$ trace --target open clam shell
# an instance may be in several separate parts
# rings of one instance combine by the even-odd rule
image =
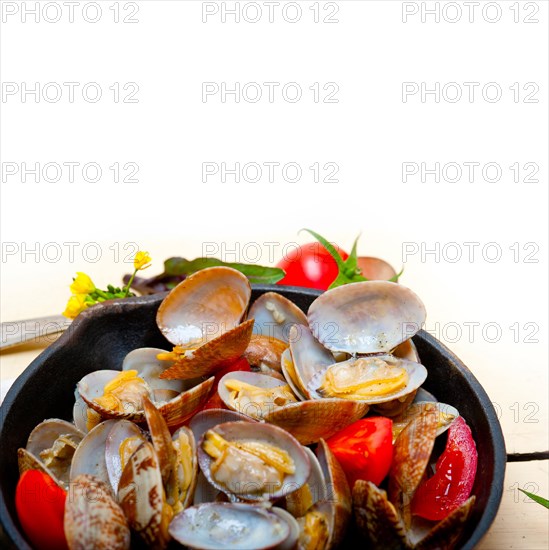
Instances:
[[[131,453],[132,449],[136,449],[139,444],[147,440],[143,431],[135,424],[126,420],[115,421],[115,423],[108,434],[105,443],[105,461],[107,472],[111,486],[115,495],[118,489],[118,486],[123,469],[122,459],[122,455],[125,454],[121,447],[131,438],[132,444],[127,452]]]
[[[352,498],[350,489],[344,472],[335,456],[325,441],[322,438],[317,446],[316,453],[326,484],[328,495],[324,502],[326,506],[331,509],[328,517],[333,518],[333,523],[330,527],[329,534],[328,548],[337,548],[342,541],[344,537],[351,518],[352,510]]]
[[[301,309],[292,302],[278,293],[272,292],[267,292],[260,296],[252,305],[248,314],[248,319],[255,319],[254,330],[254,334],[274,338],[287,344],[290,340],[290,330],[293,324],[307,325],[307,318]]]
[[[21,473],[28,469],[40,469],[46,472],[61,486],[66,488],[69,484],[71,463],[77,448],[85,435],[72,424],[61,419],[49,419],[42,422],[35,427],[29,436],[25,450],[19,453],[19,465]]]
[[[302,516],[317,502],[328,498],[328,491],[327,482],[318,460],[315,454],[307,447],[303,447],[309,458],[311,466],[311,472],[305,484],[297,490],[285,497],[285,508],[293,517],[298,518]]]
[[[438,422],[436,432],[437,437],[447,430],[459,415],[459,411],[454,407],[445,403],[426,401],[414,401],[405,411],[393,419],[393,443],[404,429],[414,418],[426,411],[435,410],[438,417]]]
[[[76,477],[71,485],[71,492],[66,501],[64,516],[64,529],[68,545],[71,550],[88,550],[92,548],[98,550],[128,550],[130,546],[130,530],[122,509],[111,496],[110,488],[100,480],[90,475],[83,474]]]
[[[132,399],[127,399],[123,402],[124,410],[123,412],[108,409],[101,405],[96,400],[104,396],[104,387],[116,377],[120,375],[120,371],[114,370],[99,370],[90,373],[82,378],[77,385],[77,389],[80,395],[87,405],[100,414],[102,418],[113,419],[128,419],[136,422],[140,422],[144,420],[143,410],[140,396],[136,394],[128,395]],[[144,392],[149,390],[148,386],[144,385],[143,390]]]
[[[139,377],[146,381],[151,390],[153,402],[168,401],[199,382],[192,379],[188,381],[163,379],[159,377],[164,371],[173,365],[173,362],[166,360],[160,360],[157,356],[167,351],[159,348],[138,348],[128,353],[125,357],[122,364],[122,370],[137,370]]]
[[[315,392],[311,390],[310,384],[314,377],[316,376],[327,367],[335,363],[335,359],[332,353],[323,346],[314,336],[308,326],[302,325],[293,325],[290,331],[290,350],[293,363],[293,373],[295,377],[293,381],[301,393],[309,399],[313,399],[319,397]]]
[[[99,424],[94,428],[83,438],[74,455],[72,460],[70,472],[70,480],[72,481],[81,474],[88,474],[93,476],[106,484],[110,483],[105,454],[106,444],[108,436],[113,427],[117,424],[117,420],[108,420]]]
[[[165,484],[169,480],[176,458],[171,435],[165,420],[159,411],[150,400],[144,398],[144,411],[152,442],[157,455],[163,481]]]
[[[295,550],[299,538],[300,528],[295,518],[287,511],[281,508],[275,506],[269,509],[270,512],[278,516],[287,523],[290,530],[287,538],[275,547],[276,550]]]
[[[170,538],[167,532],[167,522],[163,484],[157,457],[151,443],[144,442],[133,454],[124,469],[118,487],[118,500],[131,528],[136,532],[146,544],[153,548],[163,549],[168,543]]]
[[[437,550],[441,548],[455,548],[460,538],[463,534],[465,524],[471,515],[476,500],[476,496],[472,496],[459,507],[453,511],[443,520],[439,522],[422,538],[415,545],[414,550]]]
[[[168,503],[176,513],[189,506],[193,499],[198,477],[198,463],[196,443],[193,433],[188,427],[182,427],[175,432],[172,438],[172,444],[175,451],[172,474],[166,485],[167,497]]]
[[[396,357],[419,363],[421,363],[417,349],[412,339],[408,339],[400,344],[393,350],[391,354]]]
[[[413,548],[408,539],[406,528],[393,504],[388,500],[386,492],[371,482],[362,480],[358,480],[355,484],[352,492],[356,523],[361,534],[369,543],[368,547],[377,550],[405,550]]]
[[[196,349],[188,349],[177,346],[171,352],[159,356],[163,359],[168,359],[173,364],[160,375],[161,378],[173,379],[177,378],[182,379],[194,378],[198,376],[207,376],[232,363],[244,354],[250,342],[254,321],[251,319],[222,334],[213,340],[209,340]]]
[[[205,404],[209,397],[214,383],[214,377],[212,376],[203,382],[180,394],[180,395],[168,402],[157,406],[160,412],[170,427],[180,425],[188,420]]]
[[[228,373],[221,378],[218,385],[218,393],[221,399],[228,408],[259,420],[263,419],[266,414],[279,409],[290,403],[294,403],[298,400],[293,394],[289,385],[284,381],[255,372],[236,371]],[[226,384],[232,381],[245,385],[242,391],[229,389]],[[248,385],[255,388],[249,392],[245,389]]]
[[[311,467],[307,454],[297,440],[284,430],[271,424],[243,422],[229,422],[213,427],[212,431],[219,435],[229,443],[258,443],[271,446],[287,453],[292,460],[295,468],[293,473],[285,475],[280,485],[274,485],[269,482],[263,484],[250,478],[250,473],[243,468],[244,463],[237,459],[230,465],[235,469],[231,478],[220,482],[212,470],[215,461],[203,448],[206,435],[201,438],[198,447],[198,457],[201,470],[212,485],[225,493],[231,498],[255,502],[279,499],[296,490],[304,484],[309,476]]]
[[[295,395],[301,400],[304,401],[308,399],[305,394],[304,390],[300,385],[295,369],[295,366],[291,354],[289,347],[283,353],[281,357],[281,370],[284,377],[290,386]]]
[[[194,349],[218,337],[237,326],[243,317],[250,301],[251,289],[248,279],[237,270],[227,267],[213,267],[198,271],[187,278],[174,288],[162,302],[157,313],[157,324],[164,336],[173,344],[188,349]]]
[[[401,516],[407,528],[411,525],[411,501],[425,473],[434,445],[438,423],[438,415],[436,409],[436,404],[430,404],[432,407],[425,407],[422,413],[412,419],[395,440],[393,458],[389,475],[389,483],[388,492],[389,498]]]
[[[425,321],[426,315],[425,306],[416,294],[403,285],[386,281],[367,281],[342,286],[329,290],[317,298],[311,305],[308,312],[309,325],[320,342],[331,351],[346,352],[351,354],[388,352],[417,333]]]
[[[195,441],[199,441],[208,430],[220,424],[231,422],[245,421],[250,422],[256,422],[255,420],[248,416],[235,411],[223,409],[208,409],[198,413],[193,417],[189,423],[189,426],[194,435]]]
[[[427,371],[425,367],[418,363],[396,358],[390,355],[356,357],[340,363],[334,364],[317,373],[309,383],[309,389],[312,395],[329,396],[360,401],[370,405],[385,403],[404,398],[418,389],[427,377]],[[372,390],[371,395],[363,394],[356,398],[360,384],[369,383],[374,380],[370,375],[375,374],[378,367],[384,366],[402,368],[406,371],[407,377],[405,386],[395,391],[387,393],[377,393]],[[326,389],[327,373],[331,378],[331,384],[334,389]]]
[[[57,485],[67,491],[68,485],[64,484],[43,464],[41,460],[34,455],[23,448],[18,448],[18,467],[20,475],[29,470],[37,470],[47,475],[54,480]]]
[[[124,419],[136,422],[142,422],[145,418],[143,400],[147,395],[151,396],[153,392],[149,382],[145,381],[143,395],[128,395],[128,401],[123,401],[124,411],[122,412],[105,408],[95,400],[103,396],[105,386],[115,378],[120,375],[120,371],[112,370],[100,370],[91,373],[82,378],[78,384],[78,391],[85,403],[103,418],[114,419]],[[167,401],[154,403],[157,407],[169,426],[176,426],[188,420],[208,399],[215,378],[211,378],[189,388]],[[165,390],[157,389],[156,393],[157,397],[160,392]]]
[[[187,547],[205,550],[224,550],[228,549],[249,550],[264,550],[276,548],[290,536],[290,526],[282,516],[257,506],[239,503],[207,503],[191,507],[174,517],[169,528],[170,535],[181,544]]]
[[[267,413],[263,418],[266,422],[278,426],[291,434],[303,445],[309,445],[317,442],[322,438],[326,439],[363,417],[368,411],[368,403],[332,398],[326,398],[293,403]]]
[[[82,433],[86,434],[102,420],[100,414],[89,407],[80,395],[77,389],[75,391],[75,403],[73,407],[73,421],[75,425]]]
[[[297,519],[300,530],[298,548],[304,550],[312,550],[316,549],[331,550],[335,547],[333,541],[332,534],[334,531],[335,516],[334,518],[334,506],[328,501],[324,500],[316,503],[309,509],[305,515]]]

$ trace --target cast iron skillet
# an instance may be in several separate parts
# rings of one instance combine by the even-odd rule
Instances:
[[[30,431],[42,420],[55,417],[71,420],[75,385],[88,372],[100,369],[119,369],[124,357],[129,351],[141,347],[156,347],[168,349],[169,345],[156,326],[155,318],[156,311],[165,294],[133,298],[98,305],[82,313],[65,334],[36,358],[16,381],[8,393],[0,409],[0,522],[3,529],[3,547],[30,550],[16,518],[14,503],[14,491],[18,477],[17,448],[25,446]],[[504,442],[500,426],[491,401],[482,387],[465,365],[443,345],[423,330],[413,338],[419,353],[429,372],[424,388],[436,395],[439,400],[455,406],[471,426],[479,451],[478,469],[473,493],[478,497],[468,531],[463,538],[463,549],[472,549],[484,536],[494,519],[501,501],[506,459]],[[268,291],[277,291],[290,299],[305,311],[320,292],[309,288],[254,286],[252,300]]]

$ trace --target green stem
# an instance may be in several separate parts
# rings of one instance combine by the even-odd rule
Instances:
[[[127,298],[129,294],[131,286],[138,271],[139,270],[135,269],[127,284],[124,288],[124,298]]]

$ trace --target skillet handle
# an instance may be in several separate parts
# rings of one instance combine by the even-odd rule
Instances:
[[[0,323],[0,350],[2,350],[18,346],[31,341],[38,341],[38,338],[63,332],[70,326],[71,320],[61,315],[54,315],[45,317],[30,319],[19,321],[9,321]]]

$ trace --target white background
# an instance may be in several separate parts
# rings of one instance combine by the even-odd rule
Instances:
[[[151,273],[161,271],[161,261],[171,255],[198,256],[213,242],[224,260],[253,260],[259,245],[264,263],[275,263],[286,243],[311,240],[297,231],[309,226],[347,249],[361,231],[360,254],[381,256],[405,271],[401,281],[424,299],[428,312],[427,328],[459,355],[481,381],[500,411],[509,451],[547,450],[547,87],[548,3],[494,2],[483,15],[486,2],[479,2],[470,23],[467,3],[457,2],[462,19],[452,24],[457,12],[442,1],[440,21],[420,10],[435,7],[435,2],[365,1],[318,2],[321,20],[337,6],[336,23],[314,23],[313,2],[301,1],[302,15],[294,24],[285,21],[280,7],[275,7],[273,24],[262,1],[263,19],[257,23],[221,21],[221,11],[204,22],[201,1],[153,1],[137,1],[136,23],[115,23],[114,1],[97,2],[103,13],[96,24],[84,20],[96,17],[96,11],[79,2],[70,23],[68,8],[59,2],[36,22],[33,14],[21,15],[36,2],[3,3],[1,34],[2,119],[1,144],[2,321],[62,312],[74,271],[87,271],[98,285],[118,281],[132,266],[122,261],[135,244],[153,254]],[[289,183],[278,174],[274,182],[203,181],[202,163],[296,162],[304,169],[301,181]],[[22,165],[68,162],[99,163],[104,175],[98,183],[85,181],[77,167],[75,182],[35,180],[32,174],[22,183]],[[221,96],[202,97],[203,82],[235,84],[280,82],[273,104],[266,98],[256,103]],[[456,184],[412,175],[403,183],[402,163],[460,163],[465,173]],[[403,82],[430,87],[456,82],[464,96],[452,104],[456,86],[438,99],[418,93],[403,100]],[[338,164],[337,182],[313,182],[310,167],[314,162]],[[137,163],[137,183],[113,183],[112,164]],[[314,103],[311,84],[337,83],[336,103]],[[512,164],[536,163],[538,182],[513,181]],[[64,90],[58,102],[20,92],[37,85]],[[279,91],[288,81],[300,84],[304,95],[298,103],[286,102]],[[83,99],[81,89],[90,81],[102,87],[102,99],[95,103]],[[481,167],[491,162],[501,166],[501,179],[490,184],[482,176]],[[503,91],[499,101],[485,101],[481,89],[492,82]],[[136,103],[123,103],[125,83],[137,83]],[[131,2],[118,2],[120,20],[136,11]],[[524,103],[527,83],[535,83],[537,103]],[[469,182],[464,162],[480,163],[473,182]],[[71,104],[65,82],[79,82]],[[479,83],[470,102],[465,82]],[[122,93],[117,103],[110,87],[118,82]],[[265,243],[278,243],[272,258]],[[72,258],[66,242],[76,243]],[[519,97],[509,88],[519,82]],[[55,18],[61,5],[61,21],[47,22]],[[403,12],[419,10],[403,21]],[[438,247],[440,254],[421,255]]]

